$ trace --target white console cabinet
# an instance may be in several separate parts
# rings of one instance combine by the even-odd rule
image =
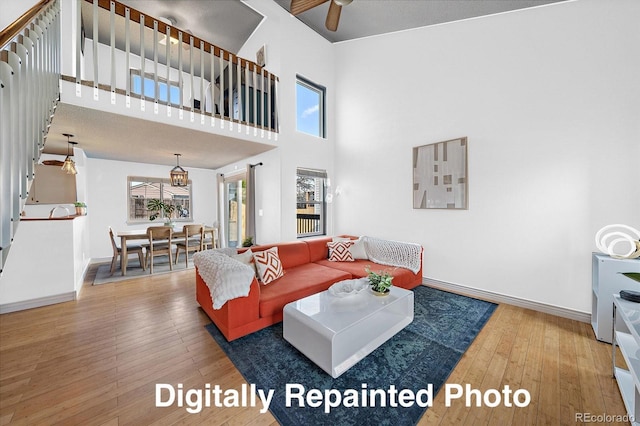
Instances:
[[[593,253],[592,258],[592,306],[591,321],[594,332],[597,339],[608,343],[612,343],[612,306],[614,294],[619,294],[620,290],[629,290],[640,291],[640,283],[630,279],[621,274],[624,272],[640,272],[640,259],[617,259],[601,253]]]
[[[613,332],[614,338],[612,344],[612,373],[617,381],[628,415],[632,425],[639,425],[640,414],[640,304],[621,299],[619,295],[614,295],[613,300]],[[628,369],[616,367],[616,345],[620,348]]]

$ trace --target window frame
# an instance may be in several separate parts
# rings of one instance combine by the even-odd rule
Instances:
[[[322,170],[303,168],[300,167],[296,169],[296,232],[297,238],[305,238],[315,236],[322,236],[327,235],[327,205],[326,196],[328,176],[326,171]],[[300,204],[308,205],[320,206],[319,213],[319,225],[317,231],[307,232],[299,232],[300,224],[298,223],[299,207]],[[303,176],[312,179],[320,180],[321,184],[320,188],[322,192],[317,198],[314,190],[314,197],[318,200],[306,200],[302,202],[298,199],[299,189],[299,177]],[[313,186],[317,189],[317,181]]]
[[[164,186],[171,187],[170,179],[165,178],[134,176],[127,176],[127,223],[156,223],[165,221],[164,212],[161,211],[159,217],[153,221],[149,219],[150,212],[146,207],[148,200],[155,199],[152,197],[149,198],[145,197],[140,198],[132,196],[132,182],[143,182],[143,184],[158,184],[160,196],[165,193]],[[188,198],[189,208],[187,217],[177,217],[171,218],[171,222],[193,222],[193,211],[194,207],[193,192],[193,185],[192,180],[188,180],[188,185],[185,187],[172,187],[175,188],[188,189]],[[132,205],[132,201],[136,198],[145,200],[143,209],[146,214],[145,218],[139,217],[132,217],[132,213],[136,212],[136,206]]]
[[[302,133],[324,139],[326,139],[326,87],[313,82],[305,77],[296,74],[296,132]],[[319,134],[314,134],[299,129],[299,118],[297,107],[298,87],[300,86],[308,90],[315,92],[319,95],[319,119],[318,128]]]
[[[169,80],[157,75],[158,85],[154,90],[158,90],[158,103],[165,105],[171,105],[177,107],[182,106],[182,92],[180,89],[180,82],[178,81]],[[148,95],[144,92],[145,84],[145,80],[149,80],[155,84],[155,76],[153,73],[145,72],[143,79],[140,69],[131,68],[129,77],[130,81],[131,94],[145,97],[146,98],[155,99],[155,95]],[[160,84],[165,84],[167,87],[167,102],[159,100]],[[134,90],[134,77],[141,77],[141,92],[139,93]],[[171,87],[178,89],[178,102],[171,102]]]

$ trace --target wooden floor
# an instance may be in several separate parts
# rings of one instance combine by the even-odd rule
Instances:
[[[97,286],[85,285],[78,301],[66,303],[0,316],[0,424],[49,425],[141,425],[154,424],[269,425],[278,423],[270,413],[260,414],[256,408],[206,408],[199,414],[190,414],[180,407],[155,408],[155,383],[183,384],[185,389],[218,384],[224,389],[240,389],[244,379],[203,327],[209,320],[195,302],[194,274],[192,270]],[[595,340],[590,325],[507,305],[500,305],[452,373],[447,383],[465,385],[482,390],[503,388],[506,384],[513,390],[524,388],[531,394],[531,404],[525,408],[468,408],[463,401],[455,401],[445,408],[444,392],[439,393],[419,424],[424,425],[575,425],[577,412],[595,415],[624,415],[625,411],[615,382],[610,375],[611,346]],[[86,281],[93,280],[90,271]]]

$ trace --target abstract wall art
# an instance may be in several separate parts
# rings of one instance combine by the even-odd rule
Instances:
[[[413,209],[468,209],[468,192],[467,137],[463,137],[456,139],[420,146],[413,148]]]

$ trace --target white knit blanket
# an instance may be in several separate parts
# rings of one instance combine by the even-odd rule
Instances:
[[[226,302],[235,298],[248,296],[251,283],[255,275],[255,271],[249,266],[237,260],[232,258],[220,251],[214,250],[205,250],[194,254],[193,257],[194,264],[198,269],[199,274],[207,285],[210,291],[214,309],[220,309]]]
[[[415,274],[420,270],[421,260],[421,248],[420,244],[402,242],[380,239],[372,237],[363,236],[366,253],[371,261],[384,265],[407,268]]]

